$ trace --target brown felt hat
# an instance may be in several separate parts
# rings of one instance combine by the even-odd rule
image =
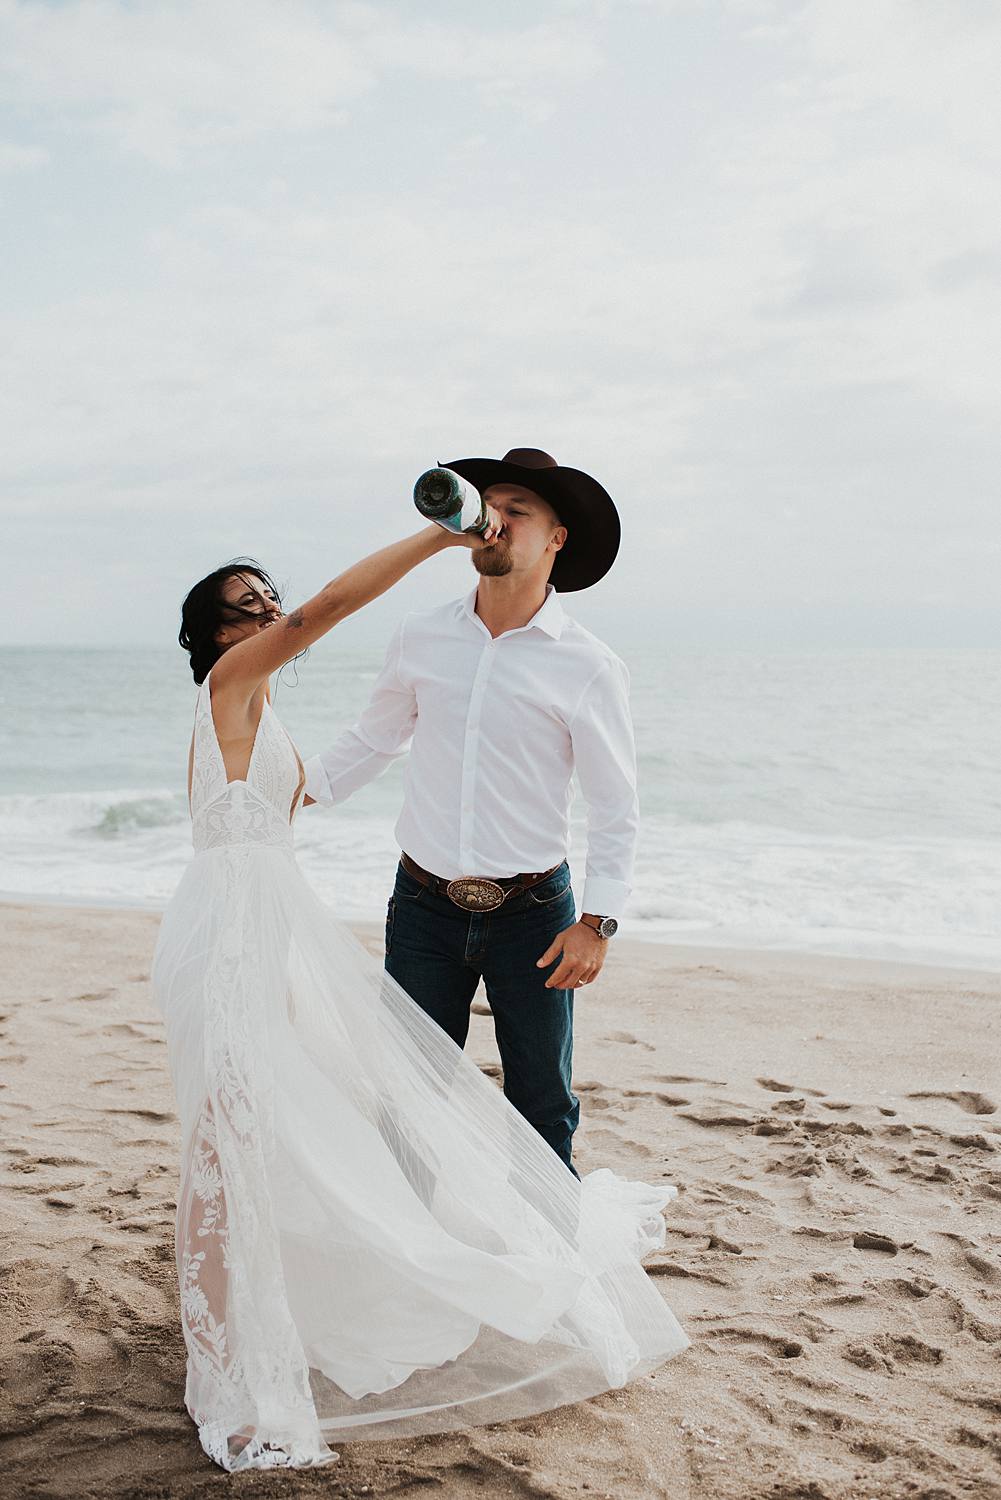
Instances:
[[[578,591],[596,584],[612,566],[619,548],[621,531],[619,516],[611,497],[599,482],[580,470],[560,465],[548,453],[532,448],[509,449],[503,459],[473,458],[450,461],[445,466],[469,481],[481,493],[494,484],[515,484],[531,490],[550,503],[569,533],[563,548],[558,552],[549,578],[558,592]]]

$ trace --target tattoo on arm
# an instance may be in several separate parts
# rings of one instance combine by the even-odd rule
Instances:
[[[301,629],[304,625],[304,620],[302,608],[298,608],[286,617],[286,625],[291,629]]]

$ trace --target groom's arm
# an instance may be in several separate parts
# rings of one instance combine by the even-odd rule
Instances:
[[[383,667],[373,688],[370,700],[356,724],[340,736],[329,749],[305,762],[306,794],[313,802],[328,806],[344,801],[357,789],[381,775],[393,761],[406,753],[412,737],[417,715],[415,691],[400,676],[406,624],[405,619],[397,628],[388,647]]]
[[[635,742],[629,702],[629,672],[619,657],[609,656],[587,687],[570,726],[575,765],[588,810],[586,874],[581,912],[619,918],[630,893],[639,823]]]
[[[582,901],[582,914],[620,917],[630,890],[638,827],[638,807],[635,747],[628,695],[630,675],[620,659],[610,655],[589,682],[569,725],[575,766],[588,809],[586,877]],[[557,989],[591,983],[600,973],[607,951],[607,942],[599,937],[592,926],[579,921],[559,934],[537,962],[540,968],[559,962],[546,979],[546,987]]]

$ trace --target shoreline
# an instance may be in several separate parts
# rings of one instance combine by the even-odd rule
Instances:
[[[1001,976],[866,960],[673,946],[615,938],[599,981],[576,994],[574,1087],[582,1106],[574,1157],[580,1174],[607,1167],[627,1178],[678,1186],[665,1215],[667,1239],[646,1268],[692,1341],[681,1355],[622,1389],[536,1417],[422,1440],[345,1443],[331,1472],[259,1472],[249,1480],[255,1496],[383,1493],[414,1500],[433,1489],[456,1500],[544,1495],[550,1500],[681,1500],[841,1500],[926,1494],[940,1500],[1001,1500],[996,1352],[1001,1342],[1001,1104],[994,1061],[1001,1045]],[[184,1368],[173,1238],[180,1142],[162,1023],[152,1001],[148,975],[159,912],[3,902],[0,928],[0,1284],[10,1316],[0,1320],[5,1477],[15,1497],[92,1500],[202,1500],[230,1481],[205,1458],[183,1407]],[[476,998],[467,1051],[489,1076],[500,1082],[491,1014]],[[382,962],[381,924],[350,924],[374,961]]]
[[[841,963],[861,968],[872,967],[875,972],[899,970],[904,975],[1001,982],[1001,968],[983,968],[971,963],[944,963],[921,959],[889,958],[814,949],[777,947],[750,947],[711,942],[675,941],[658,933],[644,934],[633,931],[620,931],[613,940],[615,949],[620,951],[633,944],[643,949],[653,947],[678,956],[680,961],[692,963],[701,955],[706,963],[724,958],[752,969],[757,961],[780,966]],[[39,895],[24,896],[0,890],[0,910],[52,909],[79,912],[132,914],[160,918],[164,910],[164,904],[124,903],[118,900]],[[340,919],[355,932],[369,935],[382,931],[382,919]]]

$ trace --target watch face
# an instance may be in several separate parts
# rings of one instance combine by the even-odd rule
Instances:
[[[614,935],[618,928],[618,922],[615,918],[607,917],[602,919],[599,929],[598,929],[601,936],[607,939]]]

